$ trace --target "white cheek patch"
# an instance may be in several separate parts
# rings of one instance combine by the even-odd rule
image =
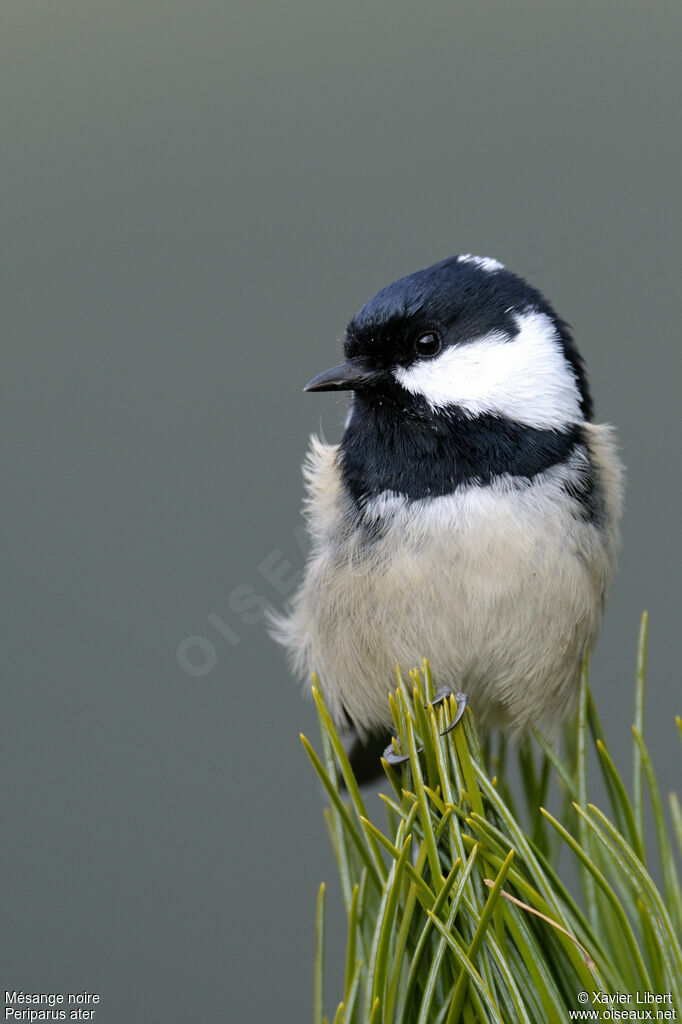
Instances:
[[[574,372],[565,357],[554,325],[548,316],[538,311],[515,316],[519,332],[511,341],[503,333],[491,333],[469,343],[447,349],[437,358],[420,361],[407,368],[398,367],[394,372],[396,380],[409,392],[423,396],[432,408],[438,409],[456,405],[472,416],[488,413],[506,417],[536,428],[558,428],[566,424],[582,421],[579,392]]]

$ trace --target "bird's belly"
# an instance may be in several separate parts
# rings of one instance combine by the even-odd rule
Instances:
[[[563,713],[574,691],[580,659],[598,628],[603,588],[596,532],[585,524],[581,528],[594,534],[567,545],[567,533],[560,530],[561,544],[551,521],[510,516],[500,509],[501,515],[458,517],[437,529],[413,530],[397,527],[358,551],[343,544],[330,546],[310,564],[304,589],[308,667],[319,674],[327,699],[339,716],[344,711],[361,729],[370,724],[389,723],[387,692],[394,687],[396,664],[405,673],[429,659],[436,683],[467,691],[478,721],[500,720],[514,728]],[[588,559],[591,549],[595,555],[593,566]]]

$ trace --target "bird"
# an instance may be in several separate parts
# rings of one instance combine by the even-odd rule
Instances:
[[[303,468],[306,491],[304,511],[311,547],[300,585],[284,612],[271,617],[272,634],[285,648],[293,671],[305,680],[315,673],[330,712],[340,729],[353,728],[361,745],[391,730],[388,694],[394,689],[396,666],[405,673],[427,660],[438,686],[465,695],[479,725],[519,736],[532,724],[551,731],[576,707],[581,660],[594,646],[618,552],[624,475],[614,427],[596,423],[585,366],[570,330],[541,292],[494,258],[457,254],[383,287],[349,322],[343,343],[344,361],[310,380],[304,392],[342,391],[351,393],[340,443],[330,444],[313,434]]]

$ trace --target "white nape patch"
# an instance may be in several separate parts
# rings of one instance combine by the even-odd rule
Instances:
[[[457,257],[457,262],[464,263],[470,263],[474,264],[480,268],[490,272],[504,269],[504,265],[493,258],[483,257],[471,254],[463,254]]]
[[[422,395],[434,410],[456,405],[472,417],[483,414],[500,415],[535,428],[558,428],[570,423],[583,421],[579,392],[574,372],[565,357],[554,324],[546,314],[534,311],[515,316],[519,332],[512,340],[500,331],[485,335],[468,343],[447,348],[438,358],[416,362],[408,368],[399,367],[393,372],[399,384],[411,393]]]

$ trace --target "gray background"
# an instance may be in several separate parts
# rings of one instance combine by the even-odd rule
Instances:
[[[5,0],[0,9],[2,230],[3,732],[3,986],[31,991],[98,991],[98,1021],[307,1020],[311,1012],[313,907],[319,879],[331,882],[332,952],[339,956],[344,930],[316,781],[299,744],[298,731],[316,736],[315,720],[254,613],[256,594],[280,606],[281,597],[258,565],[299,565],[300,461],[311,429],[338,438],[339,404],[332,396],[302,396],[301,384],[337,359],[337,340],[349,316],[388,280],[458,251],[496,256],[544,290],[572,325],[588,362],[599,418],[618,424],[629,475],[623,557],[593,668],[594,688],[621,766],[627,770],[634,653],[639,613],[646,605],[652,616],[647,732],[666,791],[676,782],[679,640],[678,454],[680,215],[679,3],[361,3],[89,2]],[[206,639],[186,652],[204,675],[183,671],[175,652],[191,635]],[[332,972],[330,1006],[338,994],[338,971]]]

